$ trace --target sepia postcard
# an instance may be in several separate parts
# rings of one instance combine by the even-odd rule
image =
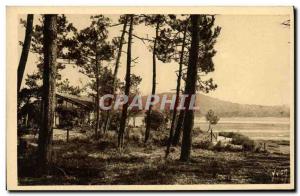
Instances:
[[[145,191],[208,190],[295,190],[295,154],[294,45],[294,10],[293,6],[277,7],[48,7],[28,7],[8,6],[6,18],[7,74],[7,189],[11,191],[58,190],[82,191],[117,190]]]

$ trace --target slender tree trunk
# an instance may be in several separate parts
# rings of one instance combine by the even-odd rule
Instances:
[[[212,126],[210,122],[209,123],[208,132],[210,136],[210,141],[212,144],[213,140],[213,138],[214,136],[217,141],[217,136],[214,135]]]
[[[131,50],[132,40],[133,22],[133,15],[130,15],[130,24],[128,36],[128,40],[127,57],[126,75],[125,80],[126,84],[125,85],[125,95],[128,96],[130,92],[131,74]],[[118,135],[118,147],[121,148],[123,147],[124,134],[128,112],[127,113],[128,107],[128,101],[127,103],[123,105],[122,112],[122,114],[120,122],[120,127]]]
[[[32,36],[33,28],[33,21],[34,15],[32,14],[28,14],[27,16],[27,20],[25,36],[20,59],[18,67],[18,71],[17,86],[17,92],[19,92],[21,85],[25,69],[28,57],[30,46]]]
[[[69,127],[67,130],[67,136],[66,141],[69,142]]]
[[[177,108],[179,100],[180,90],[181,86],[182,70],[183,61],[185,45],[186,36],[187,28],[188,25],[186,25],[186,27],[184,31],[182,43],[181,53],[179,65],[179,71],[177,79],[176,96],[175,105],[175,109],[174,107],[172,118],[170,132],[168,143],[167,145],[166,156],[167,157],[169,153],[171,145],[173,141],[174,129],[176,120],[177,112]]]
[[[152,58],[153,62],[153,69],[152,86],[152,95],[155,95],[156,89],[156,49],[159,27],[159,22],[157,22],[156,29],[155,37],[154,41],[153,50]],[[150,104],[149,109],[147,112],[147,120],[145,134],[145,138],[144,142],[146,143],[148,140],[150,135],[151,123],[151,118],[152,104],[151,106]]]
[[[194,111],[188,109],[190,104],[191,96],[196,93],[197,71],[197,65],[199,49],[199,34],[200,28],[199,30],[200,15],[191,15],[192,31],[192,36],[191,47],[189,53],[189,63],[187,72],[187,76],[185,90],[185,94],[189,95],[187,100],[185,103],[185,114],[183,126],[183,135],[180,160],[183,161],[188,161],[190,158],[191,151],[192,139],[191,135],[194,123]]]
[[[176,127],[175,132],[172,143],[173,146],[177,146],[179,143],[181,136],[183,123],[185,112],[184,110],[181,110],[178,117]]]
[[[25,126],[27,129],[28,125],[28,112],[25,117]]]
[[[213,141],[213,131],[211,127],[210,128],[210,132],[211,140],[211,144]]]
[[[120,61],[121,56],[122,52],[122,50],[124,39],[125,34],[128,20],[128,16],[126,15],[124,23],[120,40],[118,54],[117,53],[116,63],[114,71],[113,82],[113,87],[112,94],[114,94],[116,90],[117,75],[118,73]],[[106,114],[107,113],[105,121],[104,128],[103,132],[106,133],[107,129],[110,122],[110,116],[111,110],[107,110]],[[114,100],[113,99],[111,105],[113,105]]]
[[[57,44],[57,15],[50,15],[46,14],[44,22],[44,49],[43,47],[44,55],[43,83],[43,102],[42,109],[43,113],[42,118],[42,122],[39,133],[38,144],[38,157],[37,155],[38,173],[40,175],[46,173],[51,162],[52,145],[53,129],[53,123],[55,108],[55,88],[56,72]]]
[[[95,101],[96,114],[95,131],[95,138],[98,139],[98,135],[100,116],[100,109],[99,104],[100,100],[99,89],[99,66],[97,56],[96,54],[96,75],[95,73],[96,79],[96,103]]]

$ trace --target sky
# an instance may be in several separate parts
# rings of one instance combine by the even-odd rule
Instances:
[[[218,87],[215,91],[209,93],[206,95],[219,99],[236,103],[264,105],[275,105],[290,104],[290,76],[290,70],[293,65],[290,62],[290,29],[280,24],[285,20],[289,19],[287,15],[217,15],[215,25],[222,28],[215,47],[217,53],[213,59],[215,66],[215,71],[209,75],[217,83]],[[133,73],[142,77],[142,81],[140,85],[140,90],[142,94],[147,95],[151,93],[152,83],[152,54],[149,50],[149,44],[141,42],[139,39],[133,38],[132,58],[139,57],[132,68]],[[178,68],[178,63],[174,62],[168,63],[163,63],[157,60],[157,93],[168,92],[174,92],[177,77],[175,72]],[[84,85],[89,79],[79,73],[77,68],[68,64],[66,69],[61,71],[63,79],[68,78],[72,84],[79,84],[79,80]],[[68,20],[79,30],[87,27],[90,23],[89,15],[66,15]],[[155,31],[143,25],[139,25],[134,27],[134,33],[142,37],[153,37]],[[26,67],[25,74],[30,73],[36,70],[36,63],[37,57],[30,53]],[[126,61],[126,55],[122,55],[120,70],[118,76],[122,81],[125,77]],[[121,26],[109,28],[109,38],[120,36]],[[18,29],[19,41],[23,41],[25,30],[20,24]],[[109,15],[113,22],[117,22],[118,15]],[[21,52],[21,47],[19,47],[19,55]],[[109,66],[114,66],[112,61]],[[122,49],[126,49],[125,45]],[[35,24],[37,20],[35,17]]]

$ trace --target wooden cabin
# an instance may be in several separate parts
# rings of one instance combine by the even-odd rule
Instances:
[[[59,128],[60,127],[66,126],[69,121],[72,120],[74,125],[90,124],[94,117],[94,100],[90,97],[80,96],[76,96],[68,94],[62,93],[57,93],[56,96],[56,109],[55,113],[54,122],[55,127]],[[66,114],[66,111],[70,111],[68,112]]]

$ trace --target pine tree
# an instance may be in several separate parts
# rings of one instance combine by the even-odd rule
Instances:
[[[98,138],[99,134],[100,124],[100,106],[99,106],[101,90],[101,78],[102,76],[106,77],[108,72],[107,68],[105,68],[104,63],[113,59],[114,55],[114,45],[107,41],[108,35],[108,28],[110,24],[110,19],[101,15],[91,16],[91,22],[90,26],[80,31],[77,35],[77,43],[69,55],[70,58],[75,59],[75,63],[79,66],[80,72],[91,78],[91,86],[94,93],[93,96],[95,96],[95,112],[96,116],[94,133],[95,131],[95,138]],[[106,85],[112,87],[112,77],[110,80],[106,81]],[[111,76],[111,71],[109,75]],[[106,73],[104,74],[104,70]]]
[[[198,66],[197,85],[197,90],[206,93],[210,91],[215,90],[218,86],[213,82],[213,78],[204,77],[209,73],[214,71],[214,64],[212,59],[216,53],[214,47],[216,40],[220,33],[221,29],[220,26],[214,27],[215,23],[215,16],[204,15],[200,15],[200,21],[199,25],[200,31],[199,46],[200,44],[199,50],[198,61],[197,68]],[[184,110],[182,110],[179,115],[177,121],[175,132],[172,143],[175,147],[179,143],[181,135],[184,117]],[[185,51],[184,60],[183,59],[184,65],[188,65],[188,52]],[[187,41],[186,46],[188,51],[190,50],[190,41]],[[186,73],[183,73],[182,78],[184,80],[186,80]],[[189,35],[186,40],[191,40]],[[188,31],[190,32],[191,28],[189,26]],[[200,79],[200,75],[202,76]]]
[[[79,96],[80,94],[84,89],[79,87],[80,86],[75,86],[71,85],[69,79],[66,79],[58,83],[57,84],[57,92],[62,93],[64,93],[72,95]]]
[[[25,79],[25,87],[23,88],[28,88],[37,99],[41,99],[41,89],[43,70],[44,66],[43,45],[44,36],[43,32],[44,26],[44,17],[37,17],[37,24],[33,26],[30,50],[29,52],[33,53],[37,56],[38,60],[36,65],[39,71],[27,75]],[[74,44],[74,36],[69,36],[76,33],[76,29],[73,24],[68,21],[65,15],[57,15],[57,59],[56,80],[57,84],[61,78],[60,71],[64,69],[68,61],[64,60],[69,59],[68,52],[64,51],[70,51],[70,49]]]
[[[44,24],[44,32],[43,30],[44,38],[44,45],[43,49],[44,53],[44,59],[43,80],[43,84],[42,115],[42,122],[39,134],[38,143],[38,151],[37,158],[38,170],[39,168],[38,174],[42,174],[48,171],[47,169],[51,162],[52,143],[53,131],[53,123],[55,108],[55,90],[56,70],[57,48],[57,15],[45,15]]]
[[[152,57],[153,66],[152,75],[152,89],[151,94],[152,96],[155,95],[156,91],[156,69],[157,49],[157,44],[159,37],[160,30],[161,26],[165,25],[165,16],[163,15],[151,15],[147,16],[146,14],[145,18],[145,22],[147,26],[148,25],[154,26],[155,30],[155,36],[153,40]],[[151,117],[152,105],[150,105],[148,110],[147,113],[147,119],[148,119],[146,123],[145,137],[144,142],[146,143],[148,140],[150,136],[151,122]]]
[[[122,50],[124,43],[124,39],[126,31],[128,20],[128,16],[126,15],[120,17],[120,22],[123,23],[123,27],[120,39],[119,38],[117,45],[118,43],[118,47],[117,49],[118,51],[116,59],[115,67],[113,75],[113,83],[112,94],[115,94],[116,89],[117,85],[117,78],[119,67],[122,51]],[[104,128],[103,132],[106,133],[108,126],[110,122],[110,115],[111,111],[109,110],[107,110],[106,118],[104,124]],[[113,99],[112,102],[113,104]]]
[[[26,25],[26,29],[24,41],[22,48],[22,51],[18,67],[18,71],[17,86],[17,92],[21,91],[20,90],[21,85],[25,69],[29,52],[30,48],[32,35],[33,29],[33,21],[34,15],[32,14],[28,14],[27,17]]]
[[[181,24],[183,27],[182,32],[183,30],[183,35],[181,43],[181,47],[179,64],[179,68],[177,78],[176,95],[175,106],[174,110],[172,114],[171,124],[169,137],[167,145],[166,155],[165,156],[167,157],[170,151],[170,148],[172,144],[174,135],[174,132],[177,114],[177,107],[179,102],[180,96],[181,84],[183,68],[184,54],[185,49],[186,45],[186,41],[188,24],[189,20],[186,20],[182,23]],[[177,134],[176,137],[178,137]]]
[[[191,15],[191,31],[192,35],[191,36],[192,40],[191,41],[191,45],[189,53],[189,62],[187,71],[187,75],[185,89],[185,94],[189,96],[186,101],[185,104],[186,109],[185,110],[185,114],[183,127],[184,133],[183,131],[183,136],[181,150],[180,160],[183,161],[188,161],[190,158],[192,141],[192,137],[191,135],[194,123],[194,112],[195,111],[187,109],[189,108],[189,102],[192,95],[196,93],[197,73],[197,64],[199,53],[199,40],[200,30],[199,26],[200,20],[200,15]]]
[[[125,80],[125,88],[124,93],[127,97],[128,96],[130,92],[131,80],[131,63],[132,61],[131,56],[131,51],[132,39],[133,29],[134,17],[135,16],[131,15],[129,17],[129,24],[130,22],[128,36],[127,57],[126,73]],[[118,133],[118,147],[121,148],[123,147],[124,138],[124,134],[125,130],[127,117],[128,113],[127,108],[128,110],[128,101],[127,103],[123,105],[121,118],[120,123],[120,127]]]

